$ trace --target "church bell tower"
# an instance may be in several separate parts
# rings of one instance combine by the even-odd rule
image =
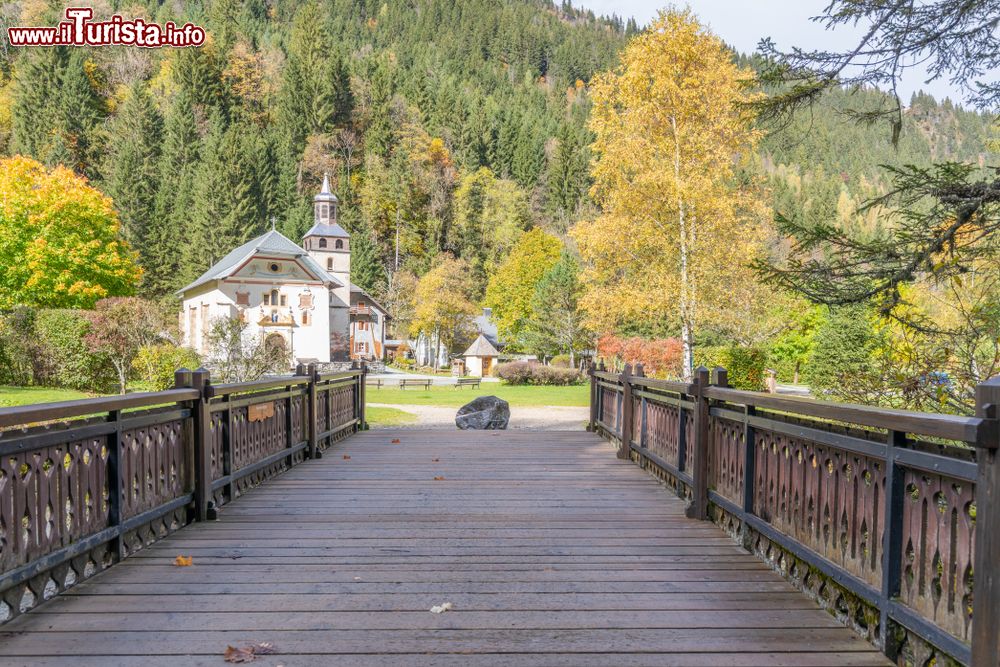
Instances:
[[[321,190],[314,198],[314,226],[304,235],[302,243],[303,247],[314,260],[342,285],[333,289],[330,298],[330,322],[332,339],[336,339],[341,331],[345,339],[349,341],[350,275],[350,236],[337,222],[339,199],[330,191],[329,175],[325,174]],[[331,349],[331,360],[343,360],[349,358],[349,350],[333,349],[340,344],[335,342]]]

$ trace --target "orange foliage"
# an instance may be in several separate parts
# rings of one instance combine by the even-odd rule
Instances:
[[[612,334],[607,334],[599,338],[597,347],[598,355],[607,362],[610,361],[612,367],[618,367],[626,363],[633,364],[642,363],[646,376],[665,377],[678,377],[682,372],[682,344],[678,338],[656,339],[649,340],[638,337],[621,338]]]

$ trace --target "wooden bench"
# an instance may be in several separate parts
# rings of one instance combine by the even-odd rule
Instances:
[[[479,378],[457,378],[455,385],[456,388],[465,387],[478,388],[480,387],[481,379]]]
[[[374,387],[380,390],[384,385],[384,378],[368,378],[366,381],[366,387]]]
[[[410,379],[399,379],[399,388],[404,389],[408,387],[423,387],[424,390],[429,390],[433,382],[433,379],[427,379],[414,378]]]

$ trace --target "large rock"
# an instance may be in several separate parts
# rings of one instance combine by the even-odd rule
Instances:
[[[499,430],[506,429],[509,422],[510,414],[509,404],[505,401],[494,396],[480,396],[458,410],[455,421],[458,428],[462,430]]]

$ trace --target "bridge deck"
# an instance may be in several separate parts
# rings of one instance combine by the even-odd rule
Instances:
[[[306,462],[227,506],[218,522],[192,525],[5,626],[0,634],[0,665],[220,665],[226,647],[271,642],[279,653],[258,658],[261,665],[350,667],[428,665],[466,666],[815,665],[888,665],[884,658],[710,524],[685,519],[681,502],[635,465],[616,460],[607,443],[583,432],[372,431],[346,439],[319,461]],[[171,564],[178,554],[194,557],[190,568]],[[429,608],[451,601],[454,610],[434,615]]]

